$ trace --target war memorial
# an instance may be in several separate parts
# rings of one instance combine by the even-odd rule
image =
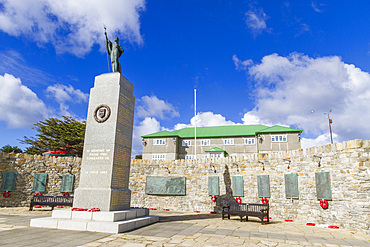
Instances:
[[[130,208],[131,194],[129,183],[133,122],[135,101],[133,94],[133,86],[126,78],[121,75],[121,67],[118,60],[124,51],[118,43],[117,36],[114,43],[110,42],[105,32],[107,51],[111,59],[113,72],[96,76],[94,86],[91,90],[89,102],[80,179],[78,188],[74,191],[73,209],[59,210],[54,210],[51,218],[31,219],[31,226],[73,230],[82,230],[115,233],[126,231],[156,222],[158,217],[149,215],[149,210],[144,208],[134,209]]]
[[[35,192],[41,192],[54,197],[62,192],[73,194],[73,209],[60,209],[52,211],[52,217],[32,219],[31,226],[47,228],[114,233],[124,232],[157,222],[160,217],[149,215],[149,210],[207,213],[218,213],[218,225],[222,220],[220,214],[223,206],[230,202],[257,203],[268,203],[270,208],[269,217],[277,221],[271,225],[285,220],[327,226],[333,226],[363,233],[370,234],[370,182],[369,178],[370,160],[370,140],[355,140],[306,149],[282,151],[265,154],[249,154],[244,156],[215,158],[192,160],[130,160],[135,99],[133,95],[133,86],[121,73],[121,67],[118,61],[123,52],[116,37],[114,44],[106,38],[107,50],[110,57],[113,72],[96,76],[94,86],[91,90],[88,110],[83,158],[71,157],[52,158],[22,154],[10,154],[0,153],[0,166],[2,174],[0,206],[10,207],[28,206]]]

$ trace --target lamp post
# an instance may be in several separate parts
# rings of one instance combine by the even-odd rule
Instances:
[[[332,129],[331,130],[332,119],[330,118],[330,114],[332,111],[332,109],[329,109],[331,110],[327,113],[323,113],[328,115],[329,127],[331,142],[331,144],[333,144]]]

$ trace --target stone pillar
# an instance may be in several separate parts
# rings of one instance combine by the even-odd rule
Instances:
[[[73,207],[82,208],[98,208],[102,211],[108,211],[125,210],[130,209],[131,192],[129,186],[130,161],[132,140],[133,120],[135,99],[133,95],[133,85],[124,77],[119,72],[102,74],[96,77],[94,86],[91,90],[90,95],[82,161],[79,187],[75,190]]]

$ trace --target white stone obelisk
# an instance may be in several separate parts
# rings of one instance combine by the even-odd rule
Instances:
[[[124,232],[160,221],[158,216],[149,215],[149,209],[143,208],[130,208],[131,192],[128,187],[129,183],[134,108],[135,100],[133,96],[133,85],[119,72],[98,75],[95,79],[94,87],[91,89],[88,112],[79,186],[75,191],[73,208],[91,209],[87,211],[73,210],[69,209],[53,210],[52,217],[31,219],[30,226],[70,230],[116,233]]]
[[[78,208],[98,208],[102,211],[113,211],[130,209],[131,192],[128,187],[129,183],[133,122],[135,99],[133,95],[133,85],[124,77],[119,72],[102,74],[96,77],[94,86],[91,90],[89,103],[83,154],[80,177],[79,187],[75,190],[73,207]]]

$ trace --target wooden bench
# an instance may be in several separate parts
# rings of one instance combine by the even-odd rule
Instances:
[[[227,206],[223,206],[222,211],[222,219],[224,219],[226,214],[229,220],[230,219],[230,215],[236,215],[240,217],[241,222],[244,216],[246,217],[246,221],[248,221],[248,216],[250,216],[257,217],[261,219],[261,224],[264,224],[263,218],[266,217],[268,223],[269,221],[269,204],[257,204],[237,203],[232,202]]]
[[[33,200],[32,198],[31,201],[29,211],[32,211],[34,206],[48,206],[52,207],[52,211],[53,210],[55,206],[72,206],[73,202],[73,197],[71,196],[33,196]]]

